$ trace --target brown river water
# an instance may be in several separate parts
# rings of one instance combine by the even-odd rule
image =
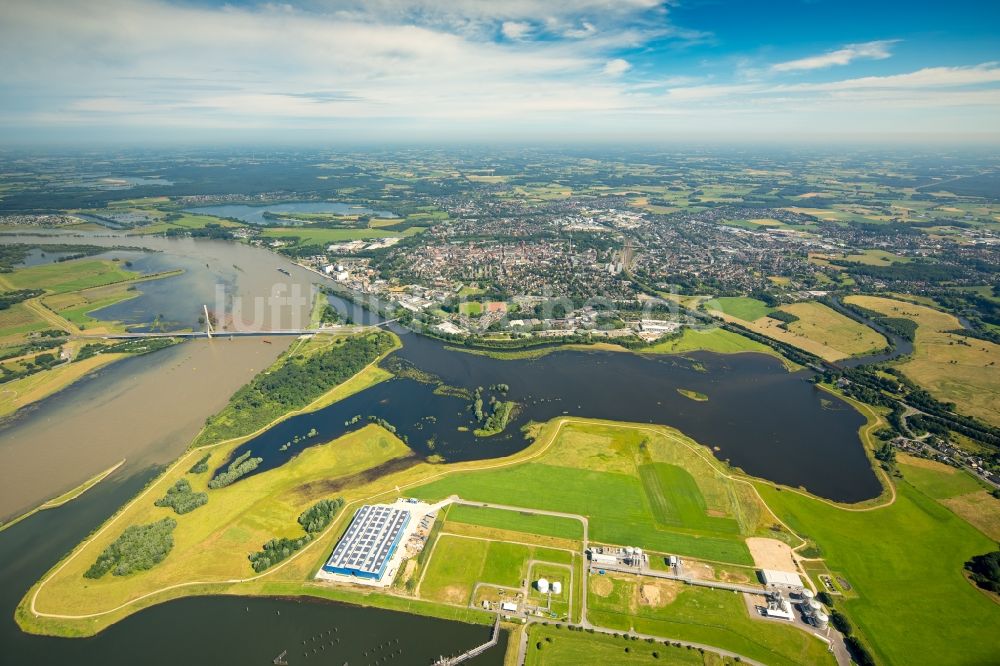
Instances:
[[[75,383],[67,389],[29,407],[0,425],[0,469],[4,470],[0,493],[0,520],[6,520],[74,487],[126,458],[126,472],[168,463],[184,450],[209,416],[223,407],[232,393],[273,361],[295,338],[275,336],[264,343],[261,338],[194,340],[160,352],[119,361]],[[104,235],[73,238],[3,237],[4,242],[77,242],[93,244],[143,246],[160,251],[154,254],[119,253],[144,272],[184,268],[184,275],[139,284],[143,296],[108,308],[101,316],[132,322],[149,322],[155,314],[164,313],[164,319],[179,327],[196,328],[204,303],[214,312],[222,308],[217,291],[225,290],[226,311],[237,311],[242,322],[264,329],[292,328],[308,323],[310,285],[320,278],[266,250],[233,243],[205,240],[125,237]],[[297,302],[287,297],[297,290],[303,296]],[[233,306],[234,296],[242,306]]]

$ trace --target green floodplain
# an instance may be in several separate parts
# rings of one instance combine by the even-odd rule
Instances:
[[[310,595],[467,621],[489,622],[476,604],[541,573],[564,582],[571,595],[551,607],[555,623],[587,622],[613,633],[633,632],[708,645],[769,664],[833,663],[824,643],[801,629],[752,618],[739,594],[667,581],[645,583],[619,575],[585,578],[582,548],[584,521],[592,544],[641,546],[658,565],[667,554],[680,554],[719,581],[754,581],[755,560],[747,538],[769,539],[797,550],[808,578],[821,590],[823,576],[835,581],[834,607],[851,621],[855,634],[880,662],[895,664],[933,663],[945,649],[960,663],[985,663],[1000,650],[1000,639],[980,629],[1000,621],[1000,605],[966,580],[961,567],[970,557],[996,549],[993,541],[942,504],[942,496],[969,488],[925,466],[911,483],[903,474],[880,499],[860,507],[842,506],[744,475],[717,460],[708,449],[668,427],[562,417],[530,427],[535,443],[509,458],[450,464],[414,461],[386,474],[364,473],[408,457],[410,451],[391,433],[375,424],[304,452],[284,465],[225,487],[213,488],[197,469],[207,453],[217,465],[246,438],[227,439],[190,451],[104,527],[31,589],[16,614],[24,630],[61,635],[89,634],[152,603],[193,593]],[[312,584],[312,578],[361,502],[391,501],[402,494],[433,501],[454,497],[495,506],[449,505],[441,514],[424,550],[403,565],[393,586],[378,591]],[[686,649],[532,624],[528,626],[529,663],[569,663],[582,651],[619,656],[623,664],[663,657],[729,664],[717,654],[695,655]],[[170,551],[146,570],[89,580],[82,575],[130,525],[151,525],[168,517],[175,522]],[[257,576],[246,558],[270,538],[300,538],[299,517],[320,500],[336,498],[346,503],[329,525]],[[315,409],[387,378],[388,372],[370,364],[304,408]],[[183,515],[155,503],[183,478],[193,493],[207,493],[207,504]],[[357,350],[334,340],[313,342],[314,352],[342,349],[354,356]],[[585,618],[580,600],[585,584],[589,602]],[[913,626],[934,626],[936,631],[912,632]]]

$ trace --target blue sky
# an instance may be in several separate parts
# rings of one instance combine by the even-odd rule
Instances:
[[[122,0],[82,3],[75,0],[13,0],[0,6],[0,135],[6,142],[54,140],[222,140],[226,139],[475,140],[746,140],[997,141],[1000,129],[1000,3],[824,0],[723,1],[719,0],[450,0],[310,0],[294,3]]]

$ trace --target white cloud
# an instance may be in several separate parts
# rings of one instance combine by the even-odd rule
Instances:
[[[890,115],[901,118],[917,109],[939,108],[950,118],[976,112],[978,124],[997,106],[1000,65],[991,62],[969,67],[931,67],[889,76],[781,84],[769,79],[729,82],[710,69],[655,71],[640,52],[654,34],[661,39],[673,30],[667,21],[644,21],[642,12],[660,12],[653,0],[514,1],[499,3],[459,0],[450,3],[392,0],[318,2],[305,8],[263,5],[216,8],[177,0],[108,0],[84,6],[74,0],[5,4],[0,27],[0,124],[10,133],[14,127],[124,125],[139,127],[303,129],[369,128],[370,135],[381,136],[382,128],[419,127],[447,136],[457,127],[515,132],[522,126],[555,128],[565,133],[587,128],[615,131],[622,127],[660,129],[659,123],[680,119],[704,126],[736,127],[731,118],[752,114],[765,124],[800,114],[799,122],[825,125],[833,108],[865,124]],[[890,41],[850,46],[819,58],[861,58],[888,52]],[[639,55],[620,58],[624,48]],[[622,76],[637,69],[643,76]]]
[[[617,58],[611,60],[606,63],[603,69],[604,73],[611,76],[619,76],[630,70],[632,67],[630,63],[626,60],[621,58]]]
[[[577,26],[567,28],[563,30],[563,36],[574,39],[581,39],[589,37],[595,34],[597,31],[596,27],[589,21],[583,21]]]
[[[925,68],[914,72],[894,75],[865,77],[834,82],[814,84],[799,84],[800,87],[815,90],[837,90],[871,88],[934,88],[976,85],[994,83],[1000,83],[1000,63],[988,62],[976,66],[960,67],[941,67]]]
[[[531,23],[519,21],[504,21],[501,26],[501,33],[507,38],[513,40],[521,40],[532,32],[533,28]]]
[[[823,54],[779,63],[771,66],[772,71],[781,72],[813,70],[836,66],[846,65],[858,59],[885,59],[891,57],[890,48],[898,40],[883,40],[857,44],[850,44],[840,49]]]

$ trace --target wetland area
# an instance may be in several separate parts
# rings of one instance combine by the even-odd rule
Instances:
[[[355,637],[360,647],[397,639],[409,655],[422,660],[482,643],[485,628],[371,609],[273,599],[194,598],[171,602],[140,612],[95,637],[75,642],[21,634],[11,614],[26,588],[186,448],[206,418],[222,407],[234,390],[271,363],[292,340],[277,338],[269,345],[257,340],[190,342],[147,356],[121,361],[55,395],[4,424],[0,430],[0,464],[17,472],[2,493],[2,512],[7,518],[71,488],[125,457],[128,462],[119,472],[64,507],[43,511],[0,534],[0,554],[7,562],[0,577],[0,641],[6,646],[5,657],[19,663],[131,663],[130,655],[144,653],[152,664],[237,657],[243,664],[267,659],[335,626]],[[663,356],[601,351],[558,351],[536,359],[502,360],[450,350],[441,342],[398,330],[404,346],[383,363],[402,363],[420,372],[390,379],[323,409],[286,420],[243,445],[264,459],[258,473],[298,453],[308,442],[280,450],[286,442],[315,428],[315,442],[327,441],[350,429],[353,416],[380,418],[392,424],[419,456],[438,455],[449,461],[504,456],[525,447],[521,426],[564,414],[670,425],[715,450],[716,455],[749,473],[839,501],[858,501],[877,496],[881,489],[857,435],[865,419],[848,404],[810,384],[807,372],[790,372],[774,357],[751,353],[728,355],[705,353]],[[95,234],[52,241],[144,246],[158,253],[139,257],[142,272],[184,267],[184,274],[141,286],[142,295],[114,306],[100,316],[136,325],[159,320],[194,329],[202,302],[214,303],[217,284],[232,298],[255,303],[254,320],[277,328],[307,315],[311,301],[274,309],[268,299],[297,285],[305,292],[321,278],[264,250],[222,241],[154,238],[137,239]],[[428,374],[444,385],[470,392],[503,382],[519,408],[502,433],[483,439],[472,435],[467,397],[436,394]],[[163,623],[179,629],[185,640],[164,642],[155,635]],[[330,296],[338,310],[352,310],[353,321],[371,321],[352,305]],[[503,651],[495,648],[474,663],[501,663]],[[708,401],[694,401],[678,393],[680,388],[706,394]]]

